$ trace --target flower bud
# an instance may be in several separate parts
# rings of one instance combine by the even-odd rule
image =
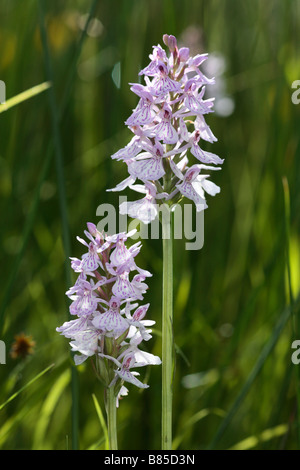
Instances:
[[[97,228],[96,228],[95,224],[94,224],[90,222],[88,222],[87,225],[89,231],[92,236],[96,236],[97,232]]]
[[[177,46],[177,41],[175,37],[176,36],[164,34],[163,37],[163,41],[166,46],[168,46],[171,52],[174,52]]]
[[[168,41],[169,35],[168,34],[164,34],[163,37],[163,41],[166,46],[168,46]]]
[[[168,46],[171,52],[175,52],[173,51],[175,50],[177,46],[177,42],[176,38],[172,35],[170,35],[168,39]]]
[[[186,62],[189,58],[189,48],[185,47],[183,47],[179,49],[179,56],[180,62]]]

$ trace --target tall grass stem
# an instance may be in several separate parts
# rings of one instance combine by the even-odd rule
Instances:
[[[115,387],[111,386],[106,388],[106,402],[107,422],[108,430],[109,450],[118,450],[117,431],[117,409],[116,404]]]
[[[163,256],[163,297],[162,328],[162,450],[168,450],[172,449],[172,411],[173,391],[172,387],[173,375],[174,347],[173,332],[173,241],[172,218],[170,215],[170,219],[162,217]]]

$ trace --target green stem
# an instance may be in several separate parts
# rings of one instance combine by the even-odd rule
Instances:
[[[110,387],[106,388],[106,404],[107,420],[108,432],[109,446],[109,450],[118,450],[117,437],[117,409],[116,405],[115,386]]]
[[[170,218],[166,217],[162,217],[163,256],[163,301],[162,324],[162,450],[172,450],[172,390],[173,368],[173,352],[174,348],[173,341],[173,261],[172,230],[171,213]]]

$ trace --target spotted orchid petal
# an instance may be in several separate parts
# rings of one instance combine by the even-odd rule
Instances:
[[[157,180],[161,178],[165,173],[163,165],[162,158],[158,156],[152,156],[151,158],[143,160],[134,161],[128,165],[128,170],[131,176],[141,179],[143,181],[153,180]]]
[[[129,327],[129,325],[125,318],[117,311],[113,309],[110,309],[103,313],[99,313],[92,321],[93,324],[97,329],[102,330],[107,333],[111,333],[115,337],[122,335]]]

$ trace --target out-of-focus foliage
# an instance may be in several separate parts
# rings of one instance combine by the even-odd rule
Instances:
[[[224,448],[299,449],[297,418],[297,377],[300,367],[291,363],[291,341],[300,338],[300,322],[288,316],[290,304],[294,305],[295,317],[299,317],[300,255],[300,148],[299,144],[300,106],[292,102],[292,83],[300,78],[299,56],[300,0],[263,2],[259,0],[162,0],[106,0],[98,2],[72,77],[74,58],[92,0],[49,1],[45,2],[47,31],[54,75],[53,87],[58,115],[68,90],[70,95],[59,122],[65,186],[72,257],[83,254],[75,235],[81,236],[87,221],[97,223],[96,208],[101,203],[118,204],[118,194],[105,192],[128,174],[124,165],[110,159],[110,155],[126,144],[132,136],[123,124],[138,100],[127,83],[137,81],[140,68],[146,65],[153,45],[161,43],[163,33],[173,34],[194,53],[210,52],[207,73],[217,76],[217,85],[207,91],[216,96],[216,113],[207,119],[218,140],[210,150],[225,158],[222,171],[214,173],[214,181],[221,186],[221,194],[208,200],[209,207],[205,214],[205,243],[201,251],[185,251],[185,240],[175,241],[175,309],[176,367],[174,383],[174,447],[181,449]],[[64,252],[51,114],[47,90],[0,114],[1,301],[1,339],[7,344],[7,362],[0,366],[0,406],[12,397],[0,410],[0,447],[4,449],[65,449],[71,447],[71,363],[68,342],[54,330],[68,318],[65,267],[69,265]],[[39,22],[38,1],[27,0],[23,9],[16,0],[2,0],[0,7],[0,79],[6,82],[6,100],[48,80]],[[151,388],[141,392],[131,387],[129,395],[121,402],[118,414],[120,449],[160,449],[161,370],[158,366],[145,372]],[[104,414],[103,390],[88,363],[78,368],[79,390],[79,443],[81,449],[105,448],[105,435],[96,402]],[[149,347],[154,354],[160,354],[161,302],[161,244],[159,240],[144,240],[139,265],[153,272],[146,298],[152,304],[148,315],[158,323]],[[35,343],[34,352],[24,359],[13,359],[9,353],[14,337],[21,333],[30,336]]]

